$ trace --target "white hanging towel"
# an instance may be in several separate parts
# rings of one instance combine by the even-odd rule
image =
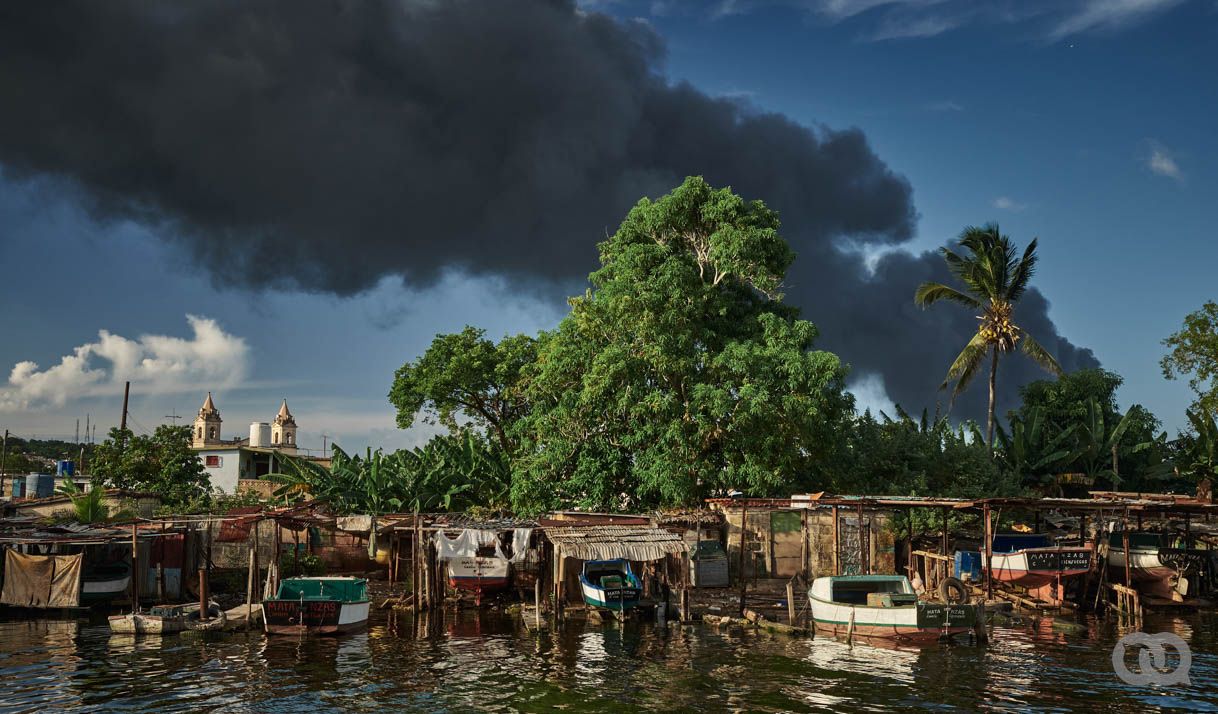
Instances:
[[[456,538],[449,538],[444,531],[439,531],[434,535],[433,540],[440,560],[447,560],[458,557],[471,557],[476,555],[479,547],[485,545],[494,545],[496,557],[507,559],[498,541],[497,531],[490,530],[464,529]]]
[[[533,528],[515,528],[513,531],[512,556],[510,560],[514,563],[523,561],[526,555]]]

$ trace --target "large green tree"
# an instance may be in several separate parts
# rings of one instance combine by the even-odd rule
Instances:
[[[397,411],[397,423],[400,428],[409,428],[421,417],[426,423],[440,423],[455,433],[462,429],[459,419],[475,424],[498,442],[505,453],[510,455],[514,448],[510,434],[513,423],[527,412],[528,406],[520,379],[521,370],[536,358],[536,340],[525,335],[509,336],[497,343],[486,338],[483,330],[468,326],[458,333],[438,335],[424,354],[417,361],[405,363],[396,373],[388,398]]]
[[[130,430],[112,429],[104,442],[96,446],[90,471],[95,481],[112,487],[157,494],[166,506],[172,508],[193,502],[207,495],[210,490],[208,477],[197,455],[191,448],[191,426],[159,425],[151,436],[133,434]]]
[[[1188,375],[1190,387],[1197,396],[1193,409],[1202,409],[1213,415],[1218,415],[1218,304],[1208,300],[1202,308],[1187,315],[1181,328],[1162,342],[1171,350],[1160,361],[1165,378],[1174,380]]]
[[[642,508],[693,503],[710,494],[737,488],[754,495],[778,494],[829,448],[852,404],[842,385],[846,370],[834,354],[813,350],[817,329],[781,303],[780,287],[794,254],[779,234],[778,216],[760,201],[746,201],[729,190],[713,188],[695,176],[659,200],[641,199],[611,238],[599,245],[601,268],[589,276],[593,288],[570,301],[572,311],[540,345],[536,363],[527,370],[530,414],[519,423],[521,465],[513,482],[513,503],[525,512],[569,503],[598,508]]]
[[[1123,412],[1117,400],[1117,392],[1124,380],[1118,373],[1098,368],[1075,371],[1052,380],[1037,380],[1020,388],[1021,405],[1007,415],[1012,425],[1035,423],[1039,414],[1041,438],[1045,444],[1055,444],[1051,452],[1063,447],[1068,453],[1065,458],[1053,460],[1049,465],[1053,473],[1079,472],[1116,483],[1152,486],[1149,482],[1161,479],[1166,451],[1159,421],[1149,410],[1136,403]],[[1119,438],[1111,438],[1121,424]]]
[[[925,307],[940,301],[950,301],[980,312],[978,330],[950,366],[941,388],[945,388],[954,380],[953,399],[967,387],[989,357],[989,392],[986,441],[992,448],[994,439],[997,373],[1000,355],[1019,348],[1037,364],[1054,374],[1062,374],[1055,358],[1026,331],[1014,322],[1014,308],[1026,290],[1035,269],[1037,240],[1033,238],[1020,258],[1013,242],[1000,232],[996,223],[982,227],[967,227],[958,239],[962,254],[946,246],[940,250],[951,273],[962,283],[964,290],[936,282],[925,282],[915,291],[915,304]]]

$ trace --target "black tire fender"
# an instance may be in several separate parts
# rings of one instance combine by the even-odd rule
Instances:
[[[948,577],[941,582],[938,589],[940,597],[944,602],[954,604],[967,603],[971,597],[968,589],[962,581],[953,577]]]

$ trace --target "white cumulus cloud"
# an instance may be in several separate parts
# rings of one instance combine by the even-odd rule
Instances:
[[[0,411],[14,411],[62,405],[75,398],[107,395],[121,392],[124,381],[130,381],[145,393],[174,393],[231,386],[246,377],[249,367],[249,349],[244,339],[225,332],[215,320],[188,314],[187,320],[194,335],[188,338],[160,335],[143,335],[134,340],[103,330],[99,331],[97,340],[79,346],[52,366],[42,369],[33,361],[18,362],[11,370],[7,385],[0,388]]]
[[[1028,205],[1018,202],[1007,196],[999,196],[993,200],[992,204],[995,208],[1008,211],[1017,212],[1024,210]]]

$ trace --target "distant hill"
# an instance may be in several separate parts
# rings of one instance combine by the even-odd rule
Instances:
[[[79,461],[83,445],[86,461],[91,459],[93,447],[60,440],[23,439],[9,435],[8,450],[4,465],[4,471],[10,474],[38,471],[46,472],[54,467],[54,462],[60,459],[68,459]]]

